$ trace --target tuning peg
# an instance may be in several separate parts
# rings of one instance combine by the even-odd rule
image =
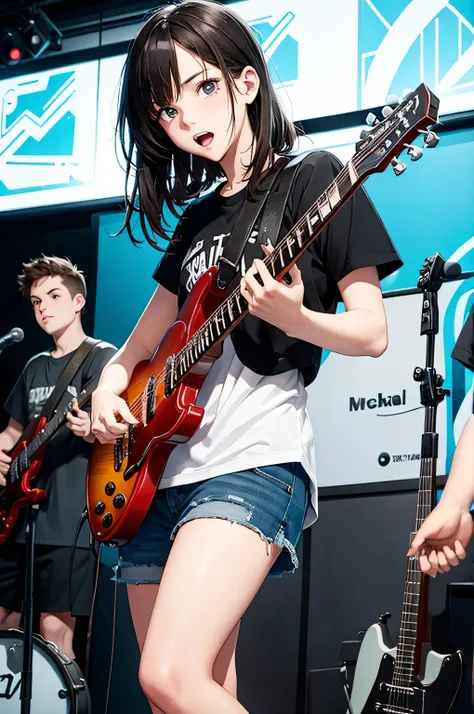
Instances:
[[[410,157],[412,161],[416,161],[420,159],[423,155],[423,149],[413,145],[403,144],[407,148],[407,152]]]
[[[406,88],[403,90],[402,97],[405,98],[414,91],[412,88]]]
[[[400,175],[406,170],[407,166],[402,162],[395,158],[391,160],[391,162],[395,175],[398,176]]]
[[[424,135],[424,144],[425,148],[435,148],[439,142],[439,136],[435,132],[431,131],[419,130],[419,134],[420,133]]]
[[[394,110],[393,108],[387,105],[388,106],[384,106],[382,110],[382,115],[386,118],[392,114]]]
[[[360,134],[360,139],[363,140],[368,136],[370,132],[367,130],[363,129]]]
[[[379,123],[379,121],[376,116],[373,112],[369,112],[369,113],[366,117],[366,122],[369,126],[373,126]]]
[[[401,103],[401,99],[399,98],[394,94],[391,94],[387,96],[386,103],[389,105],[395,105],[395,106]]]

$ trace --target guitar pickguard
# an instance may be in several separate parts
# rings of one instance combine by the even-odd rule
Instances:
[[[367,698],[361,710],[357,699],[353,703],[354,714],[400,714],[449,714],[455,700],[462,679],[462,656],[460,652],[449,655],[442,655],[432,652],[428,654],[426,670],[431,681],[416,681],[410,686],[404,686],[400,683],[394,682],[394,667],[395,661],[392,653],[383,652],[377,677],[371,689],[367,693]],[[376,660],[380,653],[374,649],[372,659]],[[357,685],[355,680],[353,689],[354,693]],[[359,686],[359,698],[363,694]]]

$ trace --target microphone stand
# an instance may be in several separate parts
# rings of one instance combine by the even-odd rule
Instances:
[[[444,378],[437,373],[434,365],[435,353],[435,336],[439,331],[438,292],[444,279],[449,279],[452,275],[450,267],[439,253],[426,259],[417,285],[423,291],[420,335],[427,336],[425,368],[415,367],[413,379],[420,383],[420,402],[425,408],[424,430],[421,445],[421,476],[429,490],[424,499],[424,508],[417,508],[417,529],[428,514],[435,505],[438,450],[439,435],[436,431],[437,407],[451,392],[443,388]],[[420,584],[420,596],[418,618],[418,627],[422,641],[428,642],[428,576],[422,576]],[[419,672],[422,656],[421,647],[417,646],[415,653],[415,670]]]
[[[36,513],[38,509],[38,504],[26,506],[26,566],[23,611],[24,624],[23,629],[23,651],[22,680],[20,697],[21,703],[21,714],[30,714],[31,709],[32,689],[33,661],[33,616],[34,610],[33,605],[34,583],[34,557],[36,517]]]

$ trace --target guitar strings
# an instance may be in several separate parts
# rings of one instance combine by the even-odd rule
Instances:
[[[417,628],[415,626],[415,642],[412,646],[408,664],[402,663],[398,650],[406,648],[399,645],[397,649],[396,664],[398,659],[399,667],[395,666],[392,682],[401,688],[394,691],[390,689],[388,707],[398,707],[406,712],[411,712],[409,705],[410,688],[413,692],[414,666]],[[428,465],[423,458],[420,475],[420,485],[416,521],[416,530],[418,530],[429,513],[431,509],[430,503],[432,498],[430,485],[432,481],[432,475],[427,469]],[[404,594],[409,597],[406,603],[404,598],[404,605],[419,607],[413,600],[421,593],[422,574],[417,558],[409,558],[407,573],[407,588]],[[415,613],[406,611],[403,607],[401,622],[400,633],[403,632],[408,621]],[[416,585],[417,592],[409,593],[409,583]],[[409,675],[408,685],[403,686],[404,675]],[[415,616],[418,625],[418,611]],[[414,597],[410,602],[410,596]],[[412,630],[414,628],[411,620]],[[400,670],[409,670],[404,672]]]

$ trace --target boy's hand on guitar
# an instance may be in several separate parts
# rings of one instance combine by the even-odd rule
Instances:
[[[9,470],[11,462],[11,457],[7,455],[4,451],[0,450],[0,486],[6,486],[6,479],[5,477]]]
[[[439,573],[447,572],[466,557],[466,548],[474,532],[474,523],[470,513],[454,503],[441,502],[425,520],[413,539],[411,546],[408,552],[408,556],[418,555],[420,568],[422,572],[434,577]]]
[[[92,426],[91,431],[101,443],[111,443],[115,442],[117,438],[122,436],[127,432],[129,424],[138,424],[138,420],[131,413],[127,404],[123,399],[110,390],[99,388],[92,393],[92,411],[91,416]],[[123,421],[118,423],[116,416],[119,415]]]
[[[76,398],[74,398],[72,402],[72,410],[66,414],[66,425],[76,436],[84,438],[88,437],[91,431],[91,421],[88,413],[80,409]],[[75,411],[75,414],[71,413]]]
[[[304,286],[302,280],[301,273],[296,264],[291,268],[288,274],[291,279],[291,284],[282,283],[275,280],[262,260],[256,260],[240,281],[241,293],[248,303],[249,313],[277,327],[288,335],[302,315],[303,306]],[[263,244],[262,248],[267,256],[273,252],[273,248]],[[260,275],[263,285],[256,281],[256,275]]]

